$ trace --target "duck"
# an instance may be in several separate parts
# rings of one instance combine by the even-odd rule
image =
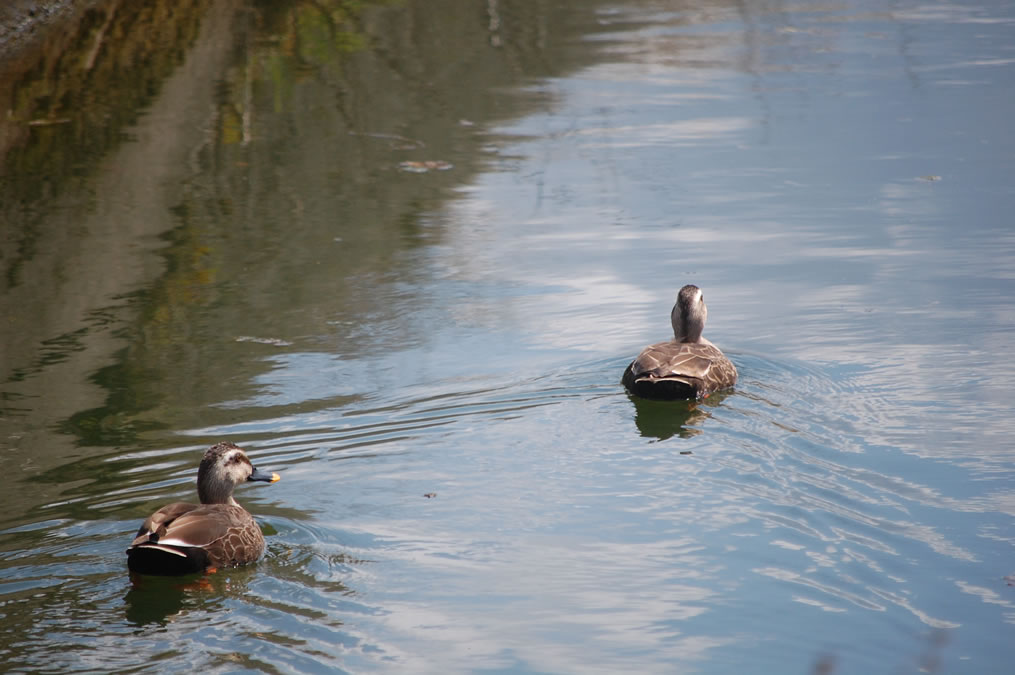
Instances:
[[[625,369],[621,382],[631,394],[644,398],[668,400],[705,398],[716,391],[734,386],[738,376],[736,368],[720,349],[702,336],[707,316],[707,309],[701,289],[691,283],[681,288],[671,312],[671,321],[674,339],[647,346]]]
[[[274,483],[280,479],[279,474],[256,469],[243,449],[229,442],[221,442],[206,450],[198,469],[197,488],[200,504],[177,502],[162,507],[144,521],[126,552],[129,571],[149,575],[175,576],[214,571],[218,569],[246,565],[260,558],[265,548],[265,540],[254,518],[233,497],[234,488],[241,483],[252,481]]]

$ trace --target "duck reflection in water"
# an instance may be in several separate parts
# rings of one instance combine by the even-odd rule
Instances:
[[[703,433],[699,426],[712,415],[708,409],[716,406],[728,393],[721,392],[711,396],[706,403],[692,400],[668,401],[650,400],[628,395],[635,408],[635,423],[641,436],[661,440],[665,440],[676,435],[682,438],[688,438]]]

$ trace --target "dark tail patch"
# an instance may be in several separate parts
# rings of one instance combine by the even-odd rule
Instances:
[[[184,558],[152,547],[139,546],[127,549],[128,567],[132,572],[146,575],[179,576],[203,572],[210,564],[209,556],[205,550],[198,547],[182,547],[178,550],[186,554]]]
[[[701,397],[703,389],[702,383],[694,378],[682,379],[635,377],[629,365],[622,378],[622,382],[626,389],[632,394],[646,399],[663,400],[695,399]]]

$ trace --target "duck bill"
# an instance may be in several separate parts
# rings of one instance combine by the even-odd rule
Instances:
[[[273,483],[281,479],[277,473],[263,471],[255,468],[246,481],[257,481]]]

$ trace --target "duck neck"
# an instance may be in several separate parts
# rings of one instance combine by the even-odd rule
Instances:
[[[199,500],[201,504],[220,504],[237,505],[237,502],[233,498],[231,489],[223,489],[218,486],[213,486],[199,480],[198,487]]]
[[[671,314],[671,324],[674,334],[674,341],[682,343],[698,343],[701,339],[701,335],[703,331],[704,323],[699,317],[691,315],[689,310],[683,310],[679,305],[675,305]]]
[[[702,335],[702,326],[682,317],[673,321],[674,337],[675,341],[681,343],[697,343],[703,341]]]

